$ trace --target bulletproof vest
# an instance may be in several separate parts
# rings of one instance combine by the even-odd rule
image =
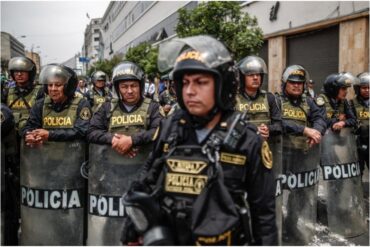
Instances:
[[[165,160],[165,169],[164,190],[168,193],[173,195],[179,199],[183,199],[192,201],[195,197],[201,193],[208,180],[208,170],[211,163],[207,155],[202,152],[200,145],[181,145],[171,144],[173,139],[177,139],[177,134],[170,134],[167,140],[164,144],[164,153],[168,153]],[[245,169],[247,165],[247,158],[244,154],[238,153],[235,151],[224,151],[222,146],[219,153],[220,155],[220,162],[223,170],[225,182],[228,188],[238,190],[243,188],[245,177]],[[181,126],[172,126],[171,133],[180,133],[183,131],[174,131],[174,129],[184,128]],[[225,130],[215,130],[222,136],[227,133]]]
[[[307,117],[310,110],[306,97],[302,96],[302,101],[300,106],[293,106],[290,102],[287,97],[281,97],[282,107],[282,117],[283,121],[289,121],[301,126],[309,126],[309,123]],[[291,148],[307,150],[308,149],[307,138],[303,136],[287,135],[283,143],[285,147],[291,147]]]
[[[175,97],[168,92],[168,91],[167,89],[164,93],[164,100],[166,103],[167,104],[172,105],[176,103],[177,101]]]
[[[243,112],[247,112],[249,119],[248,123],[249,122],[254,125],[258,126],[263,123],[264,124],[269,124],[271,123],[269,107],[267,96],[267,93],[263,90],[261,90],[258,97],[254,100],[250,99],[247,99],[241,95],[238,95],[237,100],[237,107],[239,111]]]
[[[356,96],[353,100],[353,104],[356,112],[356,116],[359,121],[360,119],[361,125],[362,126],[367,126],[368,129],[370,116],[369,111],[369,107],[366,106],[361,104],[357,97]]]
[[[322,95],[318,96],[323,98],[325,103],[326,115],[327,119],[337,118],[337,119],[339,118],[339,114],[345,114],[344,104],[342,102],[339,106],[337,110],[333,109],[333,108],[330,103],[329,98],[324,94],[320,94]]]
[[[138,132],[142,130],[146,130],[148,126],[149,118],[150,113],[148,111],[151,99],[145,98],[140,106],[135,111],[128,113],[122,111],[118,105],[118,99],[113,99],[111,103],[111,107],[110,114],[111,115],[109,123],[109,132],[114,133],[118,133],[127,135],[131,135]]]
[[[30,93],[23,97],[21,97],[16,93],[16,89],[14,88],[10,88],[7,100],[7,104],[8,106],[13,112],[15,122],[16,130],[18,130],[22,129],[25,125],[29,116],[30,110],[35,103],[38,92],[42,86],[36,85]]]
[[[106,88],[104,88],[104,96],[100,96],[98,93],[94,92],[94,88],[91,92],[93,101],[92,112],[96,112],[106,100],[108,98],[109,94],[109,90]]]
[[[64,129],[69,128],[73,128],[75,122],[77,118],[77,109],[80,102],[83,98],[78,97],[74,97],[68,107],[59,112],[54,111],[51,106],[51,100],[49,96],[46,96],[44,101],[43,110],[43,115],[42,117],[43,121],[42,128],[47,129],[58,129],[62,128]]]

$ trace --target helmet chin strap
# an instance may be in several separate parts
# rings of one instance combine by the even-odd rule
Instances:
[[[199,129],[204,128],[216,115],[219,111],[219,108],[215,105],[207,115],[203,117],[195,116],[186,111],[189,115],[191,120],[191,124],[193,128]]]

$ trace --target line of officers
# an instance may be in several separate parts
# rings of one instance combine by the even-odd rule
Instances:
[[[257,56],[249,56],[235,64],[229,52],[221,42],[211,37],[203,35],[174,40],[160,46],[158,68],[165,72],[171,71],[168,89],[160,96],[162,104],[144,97],[144,72],[134,63],[125,60],[114,68],[112,75],[113,89],[111,93],[103,87],[107,76],[99,70],[93,76],[94,90],[89,100],[76,91],[77,77],[74,71],[64,65],[50,64],[43,67],[39,76],[39,83],[35,85],[36,65],[26,57],[13,57],[9,63],[9,71],[17,87],[2,90],[1,118],[2,168],[2,245],[118,245],[122,244],[153,245],[234,245],[251,244],[255,245],[308,244],[314,237],[318,200],[323,200],[326,207],[326,223],[331,231],[350,237],[362,234],[366,229],[361,182],[361,173],[369,161],[369,72],[363,72],[356,77],[346,72],[329,75],[323,85],[323,93],[314,99],[306,95],[305,86],[309,78],[308,71],[300,65],[290,65],[282,72],[281,93],[274,95],[261,89],[262,84],[267,82],[267,70],[265,62]],[[347,90],[352,84],[357,97],[350,101],[346,100]],[[318,193],[319,181],[323,182],[324,192]],[[319,163],[323,172],[319,173]]]

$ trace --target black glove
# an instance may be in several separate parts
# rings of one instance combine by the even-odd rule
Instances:
[[[137,181],[133,181],[130,186],[129,191],[143,192],[149,194],[150,194],[152,190],[151,189],[151,188],[144,183],[142,182]]]
[[[131,246],[136,245],[142,245],[142,239],[140,236],[137,232],[133,223],[129,217],[127,216],[126,215],[123,219],[123,227],[121,237],[121,239],[120,239],[123,245],[127,245]]]

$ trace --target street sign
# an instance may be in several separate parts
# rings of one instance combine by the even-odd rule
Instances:
[[[91,58],[85,57],[79,57],[79,61],[83,63],[89,63],[90,59]]]

